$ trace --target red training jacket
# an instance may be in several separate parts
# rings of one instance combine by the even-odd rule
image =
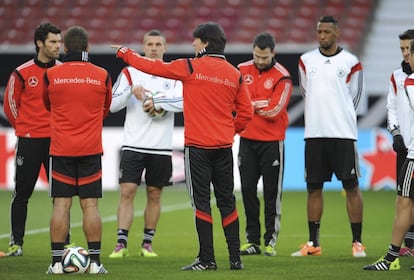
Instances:
[[[241,137],[253,140],[264,141],[279,141],[285,139],[286,132],[288,125],[288,117],[287,108],[292,92],[292,84],[290,74],[287,69],[277,62],[269,69],[265,70],[259,70],[255,65],[253,59],[252,60],[239,64],[238,67],[243,75],[244,80],[247,85],[255,112],[252,120],[248,124],[246,128],[240,135]]]
[[[68,61],[60,65],[52,68],[48,70],[45,76],[45,84],[43,96],[46,107],[51,110],[51,141],[50,154],[56,156],[83,156],[101,154],[103,153],[102,142],[102,134],[103,120],[109,112],[112,94],[112,84],[110,76],[106,70],[89,62],[81,61]]]
[[[185,131],[185,145],[208,149],[232,147],[235,133],[243,131],[252,117],[253,111],[247,88],[242,80],[240,71],[225,60],[224,56],[216,55],[205,55],[201,58],[187,59],[178,59],[168,63],[143,57],[129,49],[124,53],[118,50],[117,56],[122,58],[128,64],[146,73],[183,81],[183,96]],[[236,117],[231,114],[235,109]]]
[[[4,96],[4,111],[9,122],[15,130],[15,135],[19,137],[36,138],[46,138],[50,137],[50,112],[45,108],[42,97],[42,93],[44,82],[43,77],[47,69],[61,62],[55,60],[49,63],[43,63],[34,58],[17,67],[10,76]]]

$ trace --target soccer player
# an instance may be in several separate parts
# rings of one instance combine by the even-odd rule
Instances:
[[[384,271],[395,270],[400,270],[399,253],[406,234],[410,226],[413,206],[414,208],[414,180],[413,176],[414,164],[414,144],[412,132],[414,131],[414,74],[410,74],[404,83],[405,93],[409,106],[409,110],[407,113],[408,123],[410,126],[411,135],[406,142],[408,149],[407,157],[402,167],[400,175],[398,178],[397,189],[397,196],[395,205],[396,211],[393,224],[391,240],[388,250],[385,256],[370,264],[363,267],[364,270]],[[410,40],[409,59],[408,59],[411,69],[414,69],[414,40]],[[414,269],[413,265],[410,269]]]
[[[357,138],[357,120],[356,113],[363,91],[363,73],[361,64],[356,56],[345,50],[338,45],[339,29],[338,21],[332,16],[322,16],[317,23],[317,37],[319,41],[319,47],[302,55],[299,60],[300,89],[305,101],[305,178],[307,186],[307,208],[309,239],[306,243],[300,246],[300,250],[291,254],[293,256],[303,256],[322,255],[322,250],[319,238],[319,232],[323,209],[323,186],[325,181],[330,181],[334,173],[341,182],[346,194],[346,206],[352,232],[352,256],[357,257],[365,257],[366,253],[362,241],[363,200],[358,181],[359,168],[356,144]]]
[[[185,162],[186,184],[191,200],[194,211],[199,244],[199,251],[196,259],[192,264],[182,267],[183,270],[199,270],[204,271],[217,269],[213,244],[213,223],[210,200],[212,184],[221,217],[222,226],[226,239],[229,255],[230,269],[237,270],[243,269],[240,257],[239,219],[235,201],[232,146],[235,134],[244,130],[252,115],[252,108],[247,89],[242,79],[242,74],[225,59],[224,50],[226,39],[223,29],[216,23],[209,22],[198,25],[193,32],[194,39],[192,44],[195,50],[196,58],[179,59],[166,63],[159,60],[152,60],[141,56],[132,50],[118,45],[113,45],[117,50],[117,57],[123,59],[128,64],[144,72],[155,75],[183,81],[183,87],[185,142]]]
[[[404,81],[412,72],[409,62],[409,50],[410,42],[414,37],[414,29],[409,29],[400,34],[399,35],[400,48],[403,59],[401,63],[401,67],[392,72],[389,84],[389,89],[387,97],[387,105],[388,129],[393,137],[393,148],[397,155],[396,162],[396,177],[399,178],[403,164],[404,164],[407,154],[407,149],[406,144],[411,136],[410,130],[409,115],[410,108],[404,87]],[[400,256],[414,256],[414,212],[411,219],[411,226],[405,237],[404,244],[400,251]]]
[[[63,274],[63,269],[61,261],[64,248],[64,241],[68,228],[69,215],[73,196],[78,196],[83,215],[83,229],[86,239],[91,262],[88,272],[90,274],[103,274],[108,273],[100,261],[102,223],[98,208],[98,198],[102,198],[102,176],[101,157],[103,152],[102,143],[102,132],[103,120],[109,112],[112,94],[112,83],[109,73],[104,69],[89,62],[88,52],[89,48],[88,32],[80,26],[71,26],[64,35],[64,45],[65,55],[61,65],[48,69],[44,77],[45,83],[43,93],[44,103],[51,113],[50,176],[50,194],[54,201],[52,214],[50,222],[50,235],[52,255],[52,262],[46,273],[51,274]]]
[[[56,26],[50,23],[42,23],[34,30],[34,42],[37,56],[17,67],[10,76],[4,95],[4,111],[17,137],[15,167],[15,187],[13,192],[10,211],[11,227],[10,241],[7,256],[22,256],[28,203],[33,192],[42,166],[44,167],[47,177],[49,170],[50,120],[50,114],[45,108],[42,97],[43,82],[43,76],[47,69],[61,63],[58,59],[61,45],[61,30]],[[68,234],[66,244],[70,243]]]
[[[260,203],[257,193],[258,178],[262,177],[263,181],[264,217],[265,230],[264,235],[264,256],[276,256],[275,247],[280,228],[282,187],[284,168],[284,141],[288,124],[287,106],[292,92],[292,83],[289,71],[275,60],[275,39],[270,33],[264,32],[256,35],[253,44],[253,59],[242,63],[238,66],[248,87],[254,110],[253,118],[247,125],[245,130],[240,133],[240,142],[238,158],[241,181],[241,187],[246,219],[246,233],[247,243],[241,246],[241,255],[252,255],[261,253],[260,246],[261,242]]]
[[[161,211],[161,196],[163,187],[172,184],[172,140],[174,125],[174,112],[181,112],[183,108],[182,101],[182,82],[155,76],[140,71],[130,66],[123,69],[113,87],[113,98],[110,110],[116,112],[126,107],[127,109],[124,127],[124,140],[120,164],[119,180],[121,192],[117,216],[118,220],[117,241],[116,247],[108,257],[113,258],[120,258],[130,255],[127,248],[128,234],[133,221],[134,211],[134,200],[137,188],[141,182],[142,174],[145,168],[145,178],[147,198],[147,203],[144,213],[144,227],[143,240],[141,244],[141,255],[145,257],[156,257],[157,255],[152,248],[152,243]],[[143,52],[146,57],[153,59],[162,60],[166,49],[166,38],[159,30],[151,30],[144,35],[143,44]],[[151,110],[147,114],[144,110]],[[152,108],[143,107],[148,105]],[[154,111],[153,105],[157,107]]]

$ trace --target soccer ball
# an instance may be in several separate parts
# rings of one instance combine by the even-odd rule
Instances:
[[[90,258],[88,252],[88,251],[83,248],[78,246],[79,247],[72,247],[65,249],[64,253],[62,257],[62,261],[63,271],[66,273],[77,273],[75,274],[85,273],[89,267],[90,263]]]

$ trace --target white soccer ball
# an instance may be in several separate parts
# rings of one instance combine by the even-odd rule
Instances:
[[[62,262],[63,270],[65,273],[69,273],[76,274],[84,273],[88,270],[90,263],[90,259],[88,251],[86,250],[82,247],[76,246],[78,247],[72,247],[65,249],[64,253],[62,257]]]
[[[150,93],[148,92],[147,91],[145,99],[143,101],[143,108],[144,112],[148,113],[149,116],[153,118],[159,118],[163,117],[166,113],[167,112],[163,109],[162,108],[157,111],[153,111],[152,113],[149,113],[149,109],[147,109],[149,105],[153,102],[152,98],[157,95],[161,94],[163,93],[157,92]]]

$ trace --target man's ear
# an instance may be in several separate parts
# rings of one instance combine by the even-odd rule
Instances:
[[[39,49],[43,44],[44,43],[40,40],[36,40],[36,44]]]

